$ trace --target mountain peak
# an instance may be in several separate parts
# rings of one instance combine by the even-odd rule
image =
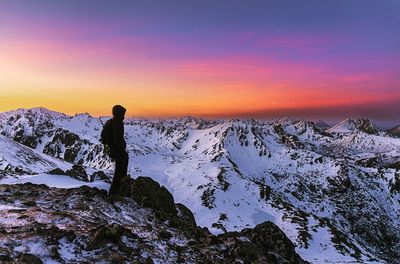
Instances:
[[[92,118],[94,117],[90,115],[90,114],[86,112],[84,113],[76,113],[74,116],[74,118]]]
[[[19,108],[15,110],[12,110],[5,112],[2,113],[3,116],[23,115],[36,115],[47,116],[62,117],[66,117],[67,115],[63,113],[51,110],[47,108],[43,107],[35,107],[33,108]]]
[[[400,137],[400,125],[398,125],[388,130],[389,133],[398,137]]]
[[[320,129],[325,130],[330,128],[333,127],[328,124],[323,120],[317,120],[319,121],[315,122],[315,126]]]
[[[353,132],[360,131],[364,132],[368,134],[376,134],[380,132],[380,130],[371,120],[367,118],[362,117],[360,118],[348,118],[342,121],[338,124],[331,128],[327,130],[327,132],[332,133],[349,133]]]

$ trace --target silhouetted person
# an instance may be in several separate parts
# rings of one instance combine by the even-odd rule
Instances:
[[[122,180],[127,177],[128,159],[128,154],[126,150],[126,143],[124,137],[124,126],[123,121],[126,113],[126,109],[120,105],[115,105],[112,109],[113,118],[107,121],[104,127],[102,134],[102,139],[106,138],[105,142],[102,143],[109,148],[109,153],[111,158],[115,160],[115,171],[112,183],[109,191],[109,195],[115,195],[119,194],[120,189]],[[104,132],[107,135],[103,135]]]

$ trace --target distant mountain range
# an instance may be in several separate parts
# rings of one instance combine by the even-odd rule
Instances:
[[[177,202],[185,205],[193,212],[198,224],[207,227],[216,234],[252,227],[265,221],[271,221],[283,231],[296,247],[296,251],[303,259],[312,263],[395,263],[400,257],[400,138],[395,137],[393,131],[382,131],[368,119],[347,119],[332,127],[323,122],[301,121],[287,118],[265,121],[251,119],[211,120],[185,117],[150,120],[130,118],[125,121],[127,148],[130,156],[129,173],[134,178],[142,175],[151,177],[169,190]],[[13,110],[0,114],[0,164],[2,181],[23,181],[24,177],[59,177],[53,174],[84,168],[82,173],[68,173],[80,181],[109,181],[113,171],[113,164],[104,154],[99,140],[101,128],[107,117],[96,118],[86,114],[71,116],[41,108]]]

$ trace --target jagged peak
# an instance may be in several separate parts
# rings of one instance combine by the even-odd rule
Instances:
[[[189,116],[183,116],[178,119],[179,120],[185,122],[195,122],[199,120],[201,118],[198,118],[193,116],[187,115]]]
[[[376,134],[380,132],[380,130],[370,119],[363,117],[359,117],[361,118],[348,118],[342,121],[333,127],[327,130],[327,132],[332,133],[348,133],[360,131],[363,132],[370,134]]]
[[[76,117],[84,117],[93,118],[93,116],[86,112],[84,113],[77,113],[73,116]]]
[[[286,116],[282,116],[284,117],[281,117],[273,119],[273,122],[283,124],[292,123],[296,121],[294,118]]]

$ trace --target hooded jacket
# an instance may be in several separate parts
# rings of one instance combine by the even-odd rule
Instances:
[[[126,142],[124,138],[124,126],[123,122],[125,113],[126,113],[126,109],[123,106],[119,105],[115,105],[112,110],[113,116],[112,120],[113,136],[113,151],[117,157],[120,153],[124,153],[126,150]]]

